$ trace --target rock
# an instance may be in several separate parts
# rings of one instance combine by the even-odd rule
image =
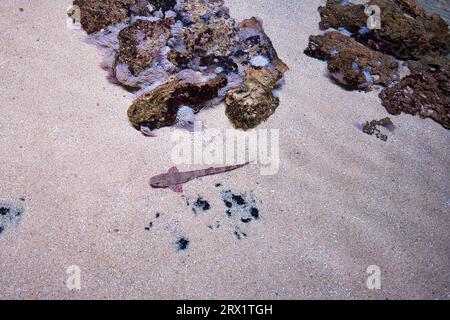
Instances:
[[[449,58],[445,58],[447,62],[441,61],[437,64],[424,61],[415,64],[412,74],[404,78],[396,85],[390,88],[384,89],[380,94],[381,102],[391,114],[397,115],[403,112],[414,115],[418,114],[422,117],[429,117],[439,123],[446,128],[450,130],[450,77]]]
[[[179,0],[179,5],[175,6],[184,22],[189,24],[207,20],[214,13],[219,11],[219,9],[223,8],[224,4],[224,0]]]
[[[233,52],[236,45],[235,38],[235,21],[226,16],[213,16],[206,22],[198,22],[193,24],[188,27],[184,28],[184,42],[189,53],[199,56],[228,56]]]
[[[229,91],[226,98],[226,114],[236,128],[247,130],[255,127],[270,117],[275,111],[279,105],[279,99],[273,95],[272,90],[276,87],[278,82],[282,77],[282,73],[278,71],[274,71],[267,68],[258,69],[250,68],[246,72],[245,82],[241,87]]]
[[[366,25],[368,17],[364,12],[365,6],[361,4],[354,4],[349,1],[335,0],[327,0],[325,6],[320,6],[318,9],[321,19],[319,26],[321,30],[326,30],[330,28],[338,29],[339,28],[345,28],[351,32],[354,33],[358,32],[361,27]]]
[[[119,23],[128,20],[130,14],[125,6],[135,3],[135,0],[74,0],[72,5],[80,7],[81,21],[81,24],[84,30],[89,34],[99,31],[110,25]]]
[[[359,44],[352,38],[335,31],[331,31],[322,35],[310,36],[308,46],[303,52],[307,55],[321,60],[329,60],[339,52],[345,49],[345,48],[354,47]]]
[[[177,0],[148,0],[148,1],[156,10],[160,10],[164,11],[173,10],[176,4],[177,4]]]
[[[361,45],[352,38],[335,31],[331,31],[319,36],[311,36],[308,47],[305,51],[306,54],[319,59],[328,61],[328,70],[335,80],[343,85],[352,89],[369,89],[374,85],[388,85],[399,79],[398,67],[398,63],[392,58],[382,53],[370,49]]]
[[[178,74],[173,76],[165,83],[157,87],[153,90],[140,96],[130,107],[128,111],[128,116],[131,123],[138,129],[143,125],[153,129],[157,129],[166,126],[171,126],[175,124],[178,110],[182,105],[195,106],[197,112],[206,105],[212,99],[217,96],[218,90],[226,85],[227,81],[225,77],[219,76],[202,79],[203,75],[194,75],[200,78],[199,80],[187,78]]]
[[[380,129],[377,127],[380,126],[386,128],[390,131],[394,131],[395,127],[395,126],[389,117],[387,117],[379,120],[376,120],[368,121],[363,125],[362,130],[363,132],[369,135],[375,135],[379,139],[383,141],[387,141],[388,137],[387,135],[382,133]]]
[[[377,5],[381,10],[381,29],[370,30],[367,26],[367,17],[364,12],[364,5],[357,5],[349,3],[344,4],[338,0],[328,0],[325,7],[319,7],[321,18],[320,26],[322,30],[330,28],[343,28],[348,31],[360,42],[375,50],[392,55],[403,60],[413,59],[418,60],[424,56],[436,53],[442,55],[448,54],[450,47],[450,37],[447,23],[438,15],[427,16],[422,8],[412,0],[371,0],[367,5]]]
[[[288,66],[280,59],[270,39],[264,31],[261,21],[254,17],[244,20],[238,25],[239,46],[236,51],[242,54],[235,53],[241,63],[248,64],[252,58],[260,56],[261,57],[266,57],[270,62],[279,72],[283,73],[289,70]]]
[[[247,130],[255,127],[270,117],[278,107],[280,102],[278,98],[274,96],[273,90],[280,86],[280,82],[284,73],[288,70],[288,66],[280,59],[270,39],[263,30],[262,24],[257,18],[253,17],[241,22],[238,27],[238,34],[239,44],[234,55],[234,60],[238,65],[238,69],[245,67],[245,75],[243,84],[229,91],[226,96],[226,114],[236,128]]]
[[[96,1],[76,0],[89,15],[85,14],[83,27],[91,34],[87,41],[98,46],[103,56],[102,66],[109,71],[109,79],[131,91],[136,91],[137,98],[128,111],[130,122],[138,129],[145,127],[148,132],[154,129],[175,124],[178,109],[183,105],[197,112],[206,106],[216,105],[226,98],[229,103],[227,107],[228,113],[238,127],[249,128],[263,121],[274,112],[280,101],[271,92],[280,86],[282,76],[288,69],[287,65],[280,59],[270,39],[264,31],[261,21],[256,18],[247,19],[238,24],[230,15],[222,0],[116,0]],[[235,113],[241,108],[245,109],[241,119]],[[242,97],[247,93],[253,97],[254,102]]]

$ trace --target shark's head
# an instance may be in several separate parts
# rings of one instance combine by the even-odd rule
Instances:
[[[164,175],[160,175],[152,177],[149,182],[150,186],[154,188],[164,188],[168,187],[167,183],[166,174],[162,174]]]

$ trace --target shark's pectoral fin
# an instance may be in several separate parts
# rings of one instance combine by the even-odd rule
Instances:
[[[173,191],[177,193],[183,193],[183,189],[181,184],[177,184],[177,185],[170,186],[169,188]]]

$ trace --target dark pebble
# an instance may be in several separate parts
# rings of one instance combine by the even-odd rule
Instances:
[[[7,207],[0,207],[0,215],[5,215],[9,213],[11,209]]]
[[[253,218],[258,219],[259,217],[259,210],[256,208],[252,207],[250,210],[250,213]]]
[[[246,203],[244,199],[241,195],[234,195],[233,193],[232,197],[233,201],[234,201],[239,205],[245,205]]]
[[[188,247],[190,241],[183,237],[181,238],[176,242],[178,250],[186,250]]]

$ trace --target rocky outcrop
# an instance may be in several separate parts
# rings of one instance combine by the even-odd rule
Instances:
[[[99,46],[104,57],[103,65],[109,72],[111,80],[129,89],[137,92],[137,99],[129,109],[128,115],[131,123],[138,129],[144,126],[147,131],[174,124],[177,119],[177,112],[181,105],[194,112],[198,112],[206,106],[212,106],[226,100],[227,106],[227,114],[236,127],[246,129],[254,127],[269,117],[279,104],[279,100],[274,96],[272,91],[280,86],[283,73],[289,69],[279,57],[270,39],[264,31],[261,21],[256,18],[247,19],[238,24],[230,15],[222,0],[109,0],[105,2],[76,0],[87,13],[82,24],[91,35],[88,41]]]
[[[331,76],[341,84],[352,89],[369,89],[374,85],[389,85],[399,78],[398,71],[398,65],[396,61],[387,55],[370,49],[360,44],[352,38],[335,31],[331,31],[323,35],[311,36],[309,40],[309,45],[305,52],[306,54],[319,59],[328,61],[328,70]]]
[[[438,15],[430,15],[413,0],[370,0],[366,5],[354,4],[346,0],[327,0],[326,5],[318,8],[321,18],[320,27],[323,31],[333,27],[339,31],[330,31],[321,36],[311,36],[305,53],[313,57],[328,61],[328,70],[339,82],[353,89],[360,89],[368,84],[380,84],[386,86],[379,95],[383,104],[391,114],[407,113],[431,118],[450,129],[450,70],[449,66],[450,36],[447,23]],[[381,29],[368,29],[365,7],[373,5],[380,7]],[[387,55],[388,54],[405,61],[410,73],[401,78],[397,69],[397,62]]]
[[[370,30],[367,26],[368,17],[364,12],[366,6],[349,3],[349,1],[327,0],[326,6],[318,8],[321,15],[320,26],[322,30],[333,28],[337,29],[342,28],[350,32],[352,36],[360,42],[375,50],[390,54],[400,59],[405,60],[413,59],[418,60],[426,55],[435,54],[447,54],[450,49],[450,38],[447,24],[439,15],[426,15],[425,11],[412,0],[371,0],[366,5],[375,5],[381,8],[381,29]]]
[[[422,118],[429,117],[436,121],[446,128],[450,130],[450,76],[449,59],[446,58],[447,62],[445,63],[443,58],[440,62],[434,63],[429,60],[418,63],[414,65],[412,74],[405,77],[399,83],[392,87],[384,89],[380,94],[381,102],[391,114],[397,115],[403,112],[414,115],[419,114]]]

